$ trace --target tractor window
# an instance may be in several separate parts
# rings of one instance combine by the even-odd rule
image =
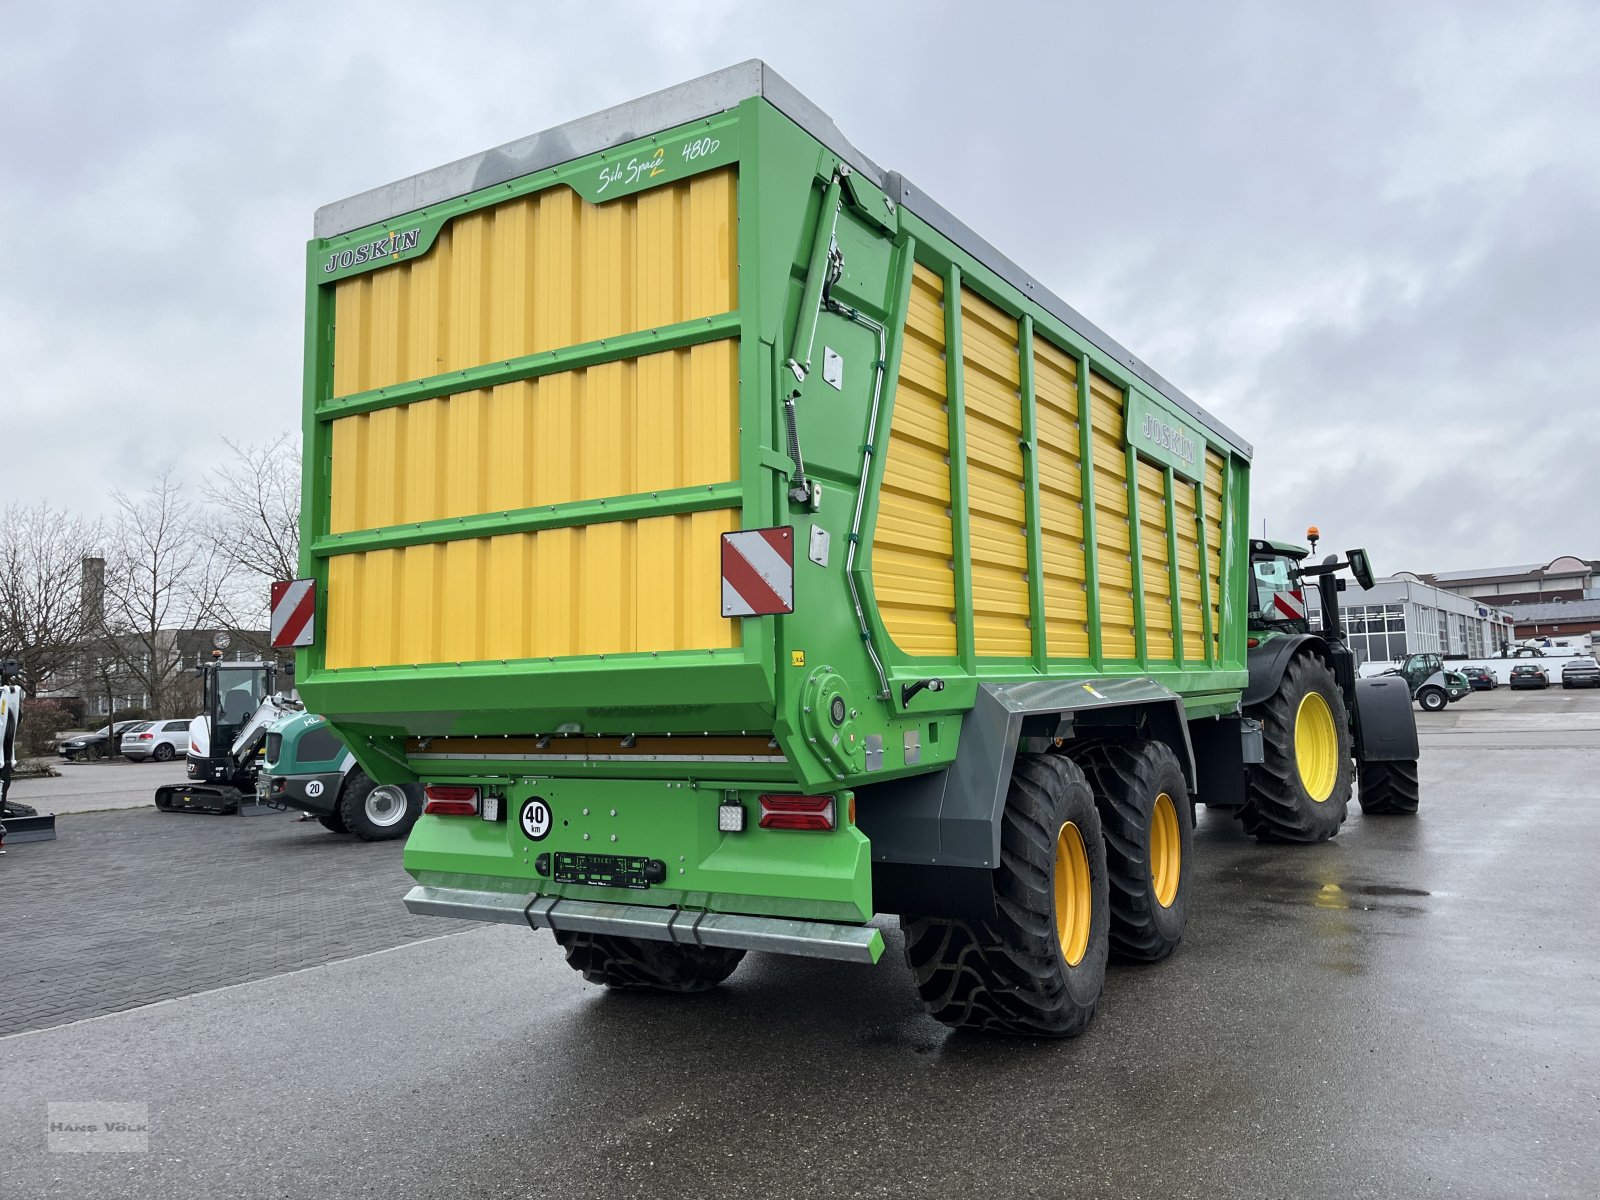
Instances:
[[[1255,621],[1270,622],[1299,621],[1306,621],[1306,603],[1301,585],[1292,577],[1293,561],[1285,557],[1272,556],[1252,558],[1252,584],[1250,618]]]

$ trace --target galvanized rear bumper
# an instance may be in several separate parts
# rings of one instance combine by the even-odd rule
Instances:
[[[418,885],[405,896],[405,907],[414,914],[527,925],[532,928],[594,933],[692,945],[713,946],[873,964],[885,949],[881,932],[873,927],[773,917],[695,912],[638,905],[597,902]]]

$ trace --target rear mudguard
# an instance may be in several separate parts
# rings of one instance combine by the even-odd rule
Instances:
[[[1415,713],[1406,680],[1398,675],[1384,675],[1356,680],[1356,701],[1355,757],[1360,762],[1415,761],[1420,755]]]

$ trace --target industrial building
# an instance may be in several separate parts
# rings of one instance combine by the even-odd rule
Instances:
[[[1415,576],[1402,572],[1398,577],[1417,578],[1440,589],[1466,596],[1481,603],[1499,606],[1541,604],[1565,601],[1600,600],[1600,562],[1564,554],[1546,563],[1445,572]]]
[[[1352,587],[1341,597],[1341,610],[1351,646],[1359,663],[1397,661],[1412,653],[1429,652],[1451,657],[1482,658],[1497,656],[1517,641],[1516,627],[1510,609],[1488,606],[1475,599],[1429,585],[1408,572],[1379,580],[1369,592]],[[1320,613],[1315,589],[1306,589],[1312,629],[1320,628]]]

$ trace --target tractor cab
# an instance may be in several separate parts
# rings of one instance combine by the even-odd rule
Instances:
[[[1362,590],[1371,590],[1375,581],[1365,549],[1347,550],[1345,561],[1331,555],[1319,563],[1306,565],[1305,560],[1314,552],[1321,533],[1315,525],[1306,530],[1310,547],[1255,538],[1250,544],[1251,562],[1248,625],[1253,633],[1307,634],[1311,632],[1304,584],[1309,579],[1318,590],[1322,624],[1319,631],[1326,641],[1344,643],[1344,633],[1339,614],[1338,593],[1345,589],[1345,581],[1336,573],[1347,568]]]
[[[1307,605],[1299,566],[1309,552],[1306,547],[1258,539],[1251,542],[1251,566],[1248,623],[1252,630],[1298,633],[1309,633]]]
[[[1414,696],[1430,677],[1443,671],[1443,659],[1438,653],[1414,653],[1404,660],[1397,672],[1406,679]]]

